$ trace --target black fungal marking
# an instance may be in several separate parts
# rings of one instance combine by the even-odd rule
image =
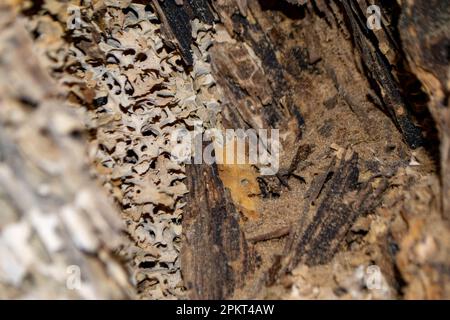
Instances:
[[[93,100],[93,103],[94,107],[98,108],[107,104],[108,102],[108,96],[103,96],[105,97],[99,97]]]
[[[214,21],[214,16],[207,0],[192,0],[184,1],[182,6],[176,4],[174,0],[167,0],[163,1],[159,1],[157,5],[160,7],[165,19],[172,34],[176,39],[178,43],[178,48],[180,51],[184,61],[188,66],[192,66],[193,62],[193,58],[191,50],[191,46],[193,41],[192,34],[191,21],[196,18],[200,20],[201,22],[212,25]]]

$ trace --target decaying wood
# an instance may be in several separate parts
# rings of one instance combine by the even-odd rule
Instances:
[[[330,170],[327,176],[332,175],[326,187],[321,186],[322,199],[317,200],[315,195],[307,201],[305,211],[301,213],[302,218],[295,228],[296,232],[291,236],[284,253],[291,256],[287,269],[291,270],[301,262],[308,265],[323,264],[329,262],[337,251],[343,238],[347,234],[357,217],[366,214],[379,204],[382,194],[388,186],[385,179],[375,191],[370,182],[366,182],[362,186],[358,186],[359,172],[357,164],[358,160],[358,154],[348,151],[344,158]],[[312,201],[317,201],[317,211],[311,215],[311,205]],[[312,217],[308,223],[308,217]]]
[[[450,217],[450,107],[449,96],[450,86],[449,82],[450,72],[449,60],[450,28],[450,6],[444,1],[428,1],[416,0],[409,2],[405,2],[402,7],[402,14],[399,29],[405,52],[412,69],[422,83],[430,98],[429,109],[433,116],[440,133],[441,142],[440,147],[440,157],[442,192],[442,209],[443,215],[448,221]]]
[[[245,16],[246,9],[236,5],[232,2],[224,1],[214,3],[214,7],[218,13],[229,34],[235,38],[235,42],[216,43],[211,49],[212,63],[214,74],[225,95],[224,118],[224,125],[234,128],[242,128],[242,123],[254,128],[276,128],[285,129],[290,122],[296,124],[289,129],[298,131],[303,124],[301,113],[290,92],[285,76],[284,68],[276,56],[275,46],[267,36],[262,27],[257,21],[250,22]]]
[[[191,21],[197,19],[205,24],[212,25],[214,21],[214,15],[207,0],[191,0],[181,1],[181,5],[176,3],[176,1],[165,1],[153,0],[153,4],[159,13],[165,26],[166,36],[175,42],[183,57],[185,63],[190,66],[193,64],[193,56],[191,50],[191,46],[193,42],[192,33]]]
[[[180,268],[189,299],[276,298],[413,298],[440,299],[450,297],[450,231],[450,150],[449,75],[450,7],[448,1],[286,0],[233,0],[73,1],[80,12],[79,27],[66,25],[67,8],[56,1],[48,0],[23,11],[37,49],[34,55],[31,38],[9,8],[0,5],[0,277],[0,295],[7,297],[119,298],[130,297],[128,278],[115,254],[122,228],[116,210],[90,178],[84,157],[86,144],[78,114],[88,117],[97,173],[119,204],[130,235],[137,291],[144,298],[185,298]],[[278,174],[262,177],[258,165],[180,165],[168,159],[170,132],[191,127],[200,119],[204,128],[279,129],[283,150]],[[77,264],[81,271],[83,290],[67,290],[66,268]],[[382,29],[372,31],[366,26],[369,4],[381,7]],[[366,269],[373,264],[380,268],[382,290],[367,289]],[[48,73],[65,85],[63,93]],[[80,108],[67,108],[64,96]],[[47,60],[46,71],[39,64]]]
[[[334,259],[335,255],[347,246],[344,242],[356,220],[377,210],[393,176],[404,165],[406,150],[397,139],[391,136],[392,130],[398,130],[410,149],[416,149],[427,144],[412,112],[399,76],[403,70],[391,68],[396,63],[405,69],[401,48],[395,28],[394,9],[382,5],[384,27],[378,33],[367,29],[366,3],[354,1],[289,1],[300,5],[297,9],[272,1],[226,1],[211,2],[217,16],[217,23],[224,26],[229,38],[218,38],[209,50],[214,77],[223,93],[222,125],[226,128],[278,128],[295,142],[286,141],[285,146],[299,151],[297,139],[316,139],[312,134],[303,134],[321,122],[309,123],[310,116],[304,116],[304,99],[308,98],[307,88],[298,90],[307,85],[313,92],[317,84],[308,84],[304,74],[319,75],[318,81],[328,80],[336,89],[322,100],[326,110],[333,110],[338,103],[345,103],[357,119],[368,136],[382,135],[388,145],[395,145],[397,156],[392,158],[379,169],[362,145],[358,151],[341,154],[324,172],[317,157],[320,147],[310,140],[302,142],[310,148],[304,158],[295,153],[280,171],[276,180],[260,177],[261,196],[269,201],[274,197],[282,197],[283,189],[292,192],[289,181],[295,171],[300,181],[308,186],[298,220],[291,229],[284,251],[285,259],[276,259],[266,276],[275,280],[302,264],[310,266],[325,265]],[[300,24],[285,30],[282,25],[289,18],[270,12],[271,7],[293,17],[305,17],[308,32],[302,35]],[[249,239],[256,243],[286,234],[285,227]],[[326,124],[319,128],[320,137],[330,139],[336,132],[332,125]],[[321,172],[312,178],[297,170],[300,162],[305,162],[302,168]],[[344,42],[351,39],[353,49],[340,46],[339,41]],[[368,168],[374,178],[362,177],[361,172]],[[340,39],[331,41],[339,46],[332,51],[329,39],[334,36]],[[387,114],[391,121],[377,113],[375,109],[380,109]],[[377,157],[388,154],[381,149],[379,144]],[[333,31],[329,34],[322,29],[325,24]],[[176,15],[169,11],[162,13],[168,17]],[[353,73],[363,74],[357,79],[351,77]],[[305,161],[311,155],[317,162]],[[367,93],[361,95],[357,88]],[[390,256],[387,261],[395,263]]]
[[[247,240],[254,243],[257,242],[271,240],[283,237],[289,235],[290,231],[291,231],[291,227],[282,227],[282,228],[271,231],[263,234],[259,234],[252,237],[249,237]]]
[[[187,176],[187,184],[190,191],[187,197],[187,205],[183,222],[182,272],[185,284],[188,290],[188,294],[191,299],[223,299],[232,298],[236,290],[244,286],[254,270],[256,261],[253,249],[248,243],[240,227],[240,217],[219,177],[217,165],[188,165],[186,170]]]
[[[382,54],[381,50],[371,38],[371,32],[367,32],[366,20],[366,16],[359,13],[366,8],[360,8],[358,1],[341,1],[346,14],[350,21],[352,34],[355,43],[361,54],[364,65],[370,71],[369,76],[377,83],[379,91],[389,113],[402,132],[405,140],[411,148],[415,149],[423,144],[422,138],[420,130],[412,121],[407,108],[399,90],[399,85],[395,82],[390,70],[390,66],[386,57]]]
[[[118,213],[102,191],[90,178],[85,159],[85,141],[82,135],[83,125],[78,116],[59,97],[59,89],[40,65],[33,52],[31,39],[22,22],[8,7],[0,5],[0,202],[0,298],[56,299],[115,299],[131,297],[133,293],[127,274],[114,251],[121,242],[120,234],[123,229]]]

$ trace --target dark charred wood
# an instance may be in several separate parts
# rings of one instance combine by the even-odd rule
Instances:
[[[378,91],[383,101],[388,112],[402,133],[406,143],[413,149],[415,149],[423,145],[423,138],[420,130],[413,122],[410,116],[409,111],[399,89],[399,85],[394,80],[389,63],[386,58],[381,52],[376,40],[377,38],[373,35],[372,31],[367,28],[365,15],[363,15],[358,3],[353,1],[341,1],[343,7],[351,27],[353,39],[356,46],[361,54],[364,66],[367,70],[366,74],[378,85]]]
[[[383,180],[375,191],[368,182],[361,186],[359,182],[358,154],[350,152],[335,167],[333,159],[331,169],[324,173],[321,184],[312,186],[317,190],[309,192],[310,198],[300,220],[291,236],[284,253],[288,256],[287,269],[289,271],[302,262],[308,265],[324,264],[330,261],[338,249],[342,240],[350,229],[357,217],[365,214],[374,208],[381,200],[382,193],[387,189],[387,182]],[[318,205],[312,205],[318,196],[321,193]],[[328,186],[322,186],[329,177]],[[309,224],[304,218],[311,217]]]
[[[217,165],[188,165],[186,170],[187,176],[187,185],[190,191],[187,197],[187,203],[183,220],[182,271],[186,286],[189,291],[189,297],[193,299],[227,299],[232,298],[235,291],[246,283],[246,278],[251,274],[255,267],[255,254],[252,247],[248,245],[239,223],[239,215],[228,193],[219,177]]]
[[[195,0],[183,1],[182,5],[176,4],[175,0],[166,0],[162,1],[154,0],[153,3],[157,10],[161,19],[165,25],[167,35],[176,42],[185,62],[188,66],[192,65],[193,59],[191,50],[192,38],[192,33],[191,20],[198,19],[202,22],[212,25],[214,21],[214,15],[207,0]]]

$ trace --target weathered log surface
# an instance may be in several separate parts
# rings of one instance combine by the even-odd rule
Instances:
[[[186,169],[187,179],[187,185],[190,191],[187,197],[187,205],[183,219],[183,242],[181,258],[182,271],[189,298],[194,299],[227,299],[232,298],[236,291],[245,285],[255,269],[256,258],[254,250],[247,242],[240,226],[240,217],[228,193],[219,177],[217,165],[188,165]]]
[[[177,4],[176,1],[165,1],[153,0],[153,4],[162,20],[165,27],[164,31],[168,39],[175,42],[183,57],[184,61],[188,66],[192,66],[193,62],[193,56],[191,50],[191,46],[193,43],[191,21],[197,19],[205,24],[212,25],[215,19],[213,13],[207,0],[193,0],[181,1],[181,4]]]
[[[61,100],[59,89],[40,65],[33,52],[31,39],[22,22],[8,6],[0,5],[0,184],[0,298],[19,299],[120,299],[132,297],[133,291],[127,274],[116,254],[123,228],[118,212],[100,188],[90,178],[85,157],[86,143],[82,134],[83,128],[81,118]]]
[[[334,165],[319,174],[322,179],[313,180],[304,198],[299,220],[292,227],[283,253],[286,259],[276,261],[265,277],[271,278],[277,268],[282,270],[274,276],[277,280],[285,271],[292,271],[299,264],[311,266],[324,265],[332,261],[336,253],[346,249],[345,239],[356,221],[377,210],[396,172],[406,165],[408,151],[391,133],[397,129],[410,150],[425,146],[428,150],[432,138],[425,133],[433,123],[422,121],[411,107],[416,102],[411,99],[412,94],[402,82],[407,68],[396,27],[398,12],[396,5],[386,6],[381,4],[383,29],[376,31],[369,30],[366,25],[368,4],[354,1],[334,1],[328,4],[323,1],[311,1],[298,8],[280,5],[272,1],[249,1],[245,2],[221,1],[212,4],[221,22],[233,40],[220,41],[215,43],[210,50],[214,75],[224,94],[223,126],[234,128],[279,128],[290,136],[315,141],[316,137],[303,134],[321,122],[305,113],[303,98],[298,92],[299,88],[306,85],[310,91],[319,93],[314,83],[306,84],[305,75],[326,74],[325,79],[315,81],[330,81],[334,84],[336,95],[331,95],[323,103],[329,111],[342,100],[350,108],[368,135],[383,140],[389,145],[396,145],[398,158],[392,157],[382,168],[376,169],[370,156],[367,152],[368,145],[361,145],[353,156]],[[264,180],[262,194],[280,196],[296,168],[291,162],[288,169],[277,177],[279,186],[271,189],[274,183]],[[395,257],[386,251],[384,271],[391,276],[390,283],[402,282],[394,274]],[[283,14],[296,19],[309,21],[304,24],[300,23],[294,28],[306,27],[310,31],[306,34],[283,27],[288,19],[280,18]],[[319,129],[322,136],[333,136],[334,128],[328,124]],[[351,40],[352,48],[344,46],[332,50],[333,45]],[[386,156],[389,152],[379,146],[376,157]],[[391,124],[378,113],[376,109],[382,110],[390,119]],[[444,288],[447,281],[443,277],[437,286]],[[323,28],[325,24],[331,29],[328,35]],[[285,146],[296,149],[288,140]],[[434,259],[441,261],[442,257],[438,253]],[[350,74],[362,74],[353,79]],[[253,238],[265,239],[265,234]],[[269,10],[283,12],[277,15]],[[374,178],[368,177],[367,168]],[[359,172],[365,171],[363,179]],[[308,185],[309,174],[305,174]],[[339,40],[330,41],[333,36]],[[415,288],[409,287],[411,293]]]
[[[308,265],[325,264],[331,261],[349,230],[357,218],[371,212],[378,205],[387,186],[387,181],[383,180],[375,191],[371,184],[374,181],[368,181],[362,185],[358,185],[359,176],[358,161],[358,154],[348,151],[341,160],[333,159],[329,169],[321,180],[330,179],[326,187],[321,184],[313,185],[309,191],[304,211],[301,216],[299,223],[294,227],[295,231],[288,241],[284,254],[291,257],[287,263],[287,270],[290,271],[302,262]],[[315,201],[318,205],[315,213],[308,212]],[[319,192],[323,198],[319,199]],[[307,222],[309,216],[312,220]]]
[[[446,1],[427,1],[417,0],[410,2],[405,2],[402,7],[402,13],[399,25],[399,30],[404,50],[409,63],[412,70],[421,81],[429,97],[428,107],[434,118],[440,134],[440,157],[442,192],[442,211],[445,218],[450,221],[450,104],[449,99],[450,85],[449,81],[450,73],[449,57],[450,35],[450,4]]]

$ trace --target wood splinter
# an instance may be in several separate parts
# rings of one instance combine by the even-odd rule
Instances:
[[[288,227],[282,227],[278,229],[274,230],[268,232],[253,236],[248,238],[248,241],[254,243],[271,240],[284,237],[290,234],[291,230],[291,227],[287,226]]]

